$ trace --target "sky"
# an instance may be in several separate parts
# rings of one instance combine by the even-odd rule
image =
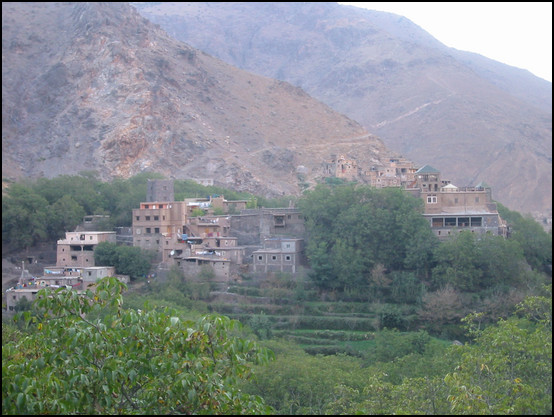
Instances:
[[[460,50],[478,53],[488,58],[516,67],[525,69],[539,77],[552,82],[552,2],[357,2],[341,4],[394,13],[405,17],[412,21],[445,45]]]

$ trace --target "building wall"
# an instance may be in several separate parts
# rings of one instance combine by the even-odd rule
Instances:
[[[147,184],[147,191],[146,200],[147,202],[170,201],[174,201],[174,181],[172,180],[148,179]]]
[[[238,246],[260,245],[267,238],[271,236],[284,236],[302,238],[305,236],[305,227],[303,215],[299,210],[292,208],[261,208],[259,209],[250,209],[242,210],[239,215],[231,215],[230,235],[238,237]]]
[[[264,248],[257,250],[252,253],[253,261],[253,271],[258,273],[277,272],[281,272],[296,273],[299,266],[304,265],[304,243],[303,239],[285,238],[269,238],[264,240]]]
[[[258,273],[278,272],[295,273],[297,272],[297,268],[299,265],[297,253],[284,253],[279,251],[263,250],[253,251],[253,272]]]
[[[158,256],[158,261],[162,259],[162,252],[166,237],[170,237],[182,234],[186,219],[186,207],[184,202],[147,202],[141,203],[139,209],[133,209],[132,214],[133,245],[142,249],[155,251]]]
[[[100,266],[102,267],[85,268],[81,271],[83,282],[95,282],[105,277],[111,277],[115,276],[115,267],[111,266]]]
[[[107,242],[116,243],[116,232],[84,232],[66,232],[66,239],[58,240],[57,245],[57,266],[91,267],[95,266],[94,255],[94,249],[100,242]]]
[[[196,276],[202,272],[204,268],[206,268],[214,272],[215,277],[214,280],[221,282],[226,282],[230,280],[231,276],[232,266],[230,260],[210,259],[198,257],[182,259],[175,259],[175,264],[182,269],[185,276]]]

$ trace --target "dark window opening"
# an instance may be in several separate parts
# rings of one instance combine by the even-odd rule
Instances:
[[[455,227],[456,225],[456,218],[445,218],[445,226],[450,227]]]

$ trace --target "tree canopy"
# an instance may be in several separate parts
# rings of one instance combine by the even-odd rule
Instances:
[[[397,188],[376,189],[366,185],[347,184],[334,186],[319,185],[312,191],[307,192],[297,203],[305,218],[308,235],[307,254],[313,271],[313,279],[323,288],[330,289],[360,288],[366,286],[371,279],[371,271],[380,264],[385,271],[402,270],[410,270],[421,276],[428,275],[433,248],[439,243],[422,216],[422,202]]]
[[[25,333],[11,336],[2,343],[2,414],[145,414],[156,415],[179,414],[268,414],[271,410],[260,397],[246,394],[238,390],[238,381],[250,378],[253,364],[266,362],[272,358],[272,353],[245,337],[240,323],[218,315],[203,316],[196,321],[185,320],[174,310],[145,308],[140,310],[122,309],[122,293],[126,286],[113,278],[105,278],[98,283],[94,293],[89,290],[83,296],[72,290],[40,290],[35,305],[35,314],[24,313],[30,329]]]

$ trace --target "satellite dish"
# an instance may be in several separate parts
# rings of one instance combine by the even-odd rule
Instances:
[[[170,253],[170,256],[172,256],[176,253],[175,252],[173,249]]]

